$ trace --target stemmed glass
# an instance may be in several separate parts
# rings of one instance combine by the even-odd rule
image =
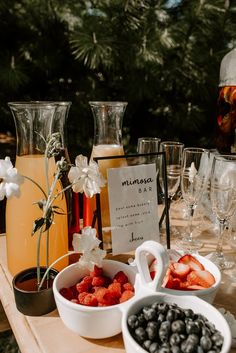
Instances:
[[[170,206],[174,196],[175,196],[180,184],[181,167],[183,151],[184,149],[184,144],[180,142],[172,141],[163,141],[160,145],[160,152],[165,152],[166,162],[167,181],[168,197],[168,209]],[[159,178],[162,189],[164,189],[163,182],[162,174],[163,170],[161,168],[160,173],[160,178]],[[164,210],[160,220],[160,225],[162,222],[165,214]]]
[[[202,247],[203,243],[199,240],[193,238],[193,227],[192,225],[194,212],[207,186],[207,182],[209,178],[209,151],[205,149],[201,148],[194,147],[192,148],[185,148],[183,154],[183,158],[180,187],[181,187],[182,196],[185,202],[188,209],[189,220],[188,224],[189,228],[188,234],[183,236],[178,242],[178,244],[181,248],[186,249],[190,251],[199,249]]]
[[[226,225],[230,219],[233,215],[236,209],[236,155],[215,155],[213,159],[212,169],[211,174],[211,183],[210,196],[212,205],[212,209],[217,218],[219,222],[219,232],[217,245],[216,250],[211,258],[211,260],[217,264],[221,269],[227,269],[233,267],[234,262],[227,260],[223,252],[223,237]]]

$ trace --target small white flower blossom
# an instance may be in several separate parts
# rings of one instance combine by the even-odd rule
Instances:
[[[79,261],[79,265],[82,267],[87,267],[91,272],[93,269],[95,264],[99,267],[101,267],[103,258],[106,256],[106,251],[103,250],[99,248],[99,245],[101,241],[96,237],[96,229],[92,228],[89,226],[82,229],[82,234],[74,233],[73,236],[73,240],[72,244],[74,249],[74,251],[78,252],[82,254]]]
[[[105,186],[105,181],[100,172],[99,171],[98,164],[91,159],[88,165],[88,158],[82,155],[78,155],[75,160],[75,166],[71,167],[68,176],[69,180],[72,185],[73,192],[79,193],[78,192],[82,193],[84,192],[86,196],[91,198],[95,194],[100,193],[100,188]]]
[[[16,168],[14,168],[11,162],[9,157],[5,157],[5,159],[0,159],[0,201],[3,200],[5,196],[9,198],[13,196],[19,197],[20,195],[20,185],[23,183],[24,179],[18,172]]]

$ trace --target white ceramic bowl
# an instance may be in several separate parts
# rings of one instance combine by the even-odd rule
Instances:
[[[161,287],[162,283],[168,267],[169,259],[168,252],[164,249],[160,254],[160,250],[162,246],[158,243],[153,241],[146,241],[141,246],[136,249],[135,259],[137,266],[139,274],[139,282],[141,282],[140,286],[148,289],[152,292],[160,292],[167,293],[173,295],[181,295],[179,296],[193,295],[198,297],[212,304],[216,295],[221,282],[221,274],[217,266],[213,262],[206,258],[197,254],[193,254],[205,268],[207,270],[215,277],[215,281],[214,285],[209,288],[197,290],[187,290],[189,291],[170,289]],[[155,257],[157,260],[157,272],[155,276],[154,280],[151,279],[149,271],[149,266]],[[160,255],[157,259],[156,253],[159,251]]]
[[[91,307],[85,306],[71,302],[63,297],[59,292],[63,287],[69,287],[78,282],[84,276],[89,274],[88,270],[79,268],[77,264],[72,264],[61,271],[56,277],[53,283],[53,290],[55,299],[59,314],[64,324],[73,331],[84,337],[98,339],[110,337],[121,332],[121,323],[122,313],[128,305],[135,298],[132,298],[123,303],[111,306],[103,307]],[[120,262],[111,260],[103,260],[103,271],[106,276],[112,277],[119,271],[123,271],[128,277],[131,284],[135,285],[136,270],[130,266]]]
[[[150,294],[138,299],[134,300],[123,315],[122,320],[122,331],[125,347],[126,353],[147,353],[133,338],[130,333],[128,328],[127,321],[128,317],[132,314],[136,314],[140,309],[147,305],[150,305],[156,301],[170,303],[176,303],[179,307],[192,309],[196,314],[201,314],[205,316],[209,321],[215,325],[216,329],[220,331],[224,338],[224,342],[222,348],[221,353],[227,353],[230,351],[231,343],[231,336],[230,329],[227,322],[218,310],[211,305],[205,301],[198,298],[194,296],[173,296],[169,294],[159,293],[154,294]]]

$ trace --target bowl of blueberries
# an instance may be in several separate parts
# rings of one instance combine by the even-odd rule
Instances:
[[[202,353],[206,352],[211,353],[226,353],[230,351],[231,343],[231,333],[227,322],[218,310],[208,303],[195,296],[177,296],[161,293],[155,293],[138,298],[132,302],[127,311],[123,314],[122,321],[122,329],[123,337],[126,353]]]

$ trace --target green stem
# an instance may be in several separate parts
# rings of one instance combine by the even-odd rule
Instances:
[[[78,252],[76,251],[72,251],[68,252],[69,253],[63,255],[57,259],[49,266],[47,268],[40,282],[39,284],[38,282],[38,290],[40,290],[46,278],[49,274],[50,269],[52,269],[55,264],[59,261],[66,257],[71,255],[72,254],[78,254]]]
[[[42,230],[42,226],[40,229],[39,235],[37,239],[37,261],[36,259],[37,263],[37,284],[39,285],[41,280],[40,265],[40,249],[41,239],[43,231]]]
[[[26,179],[27,179],[37,186],[41,191],[43,194],[46,200],[47,196],[45,192],[40,185],[31,178],[27,176],[23,175],[22,176]]]

